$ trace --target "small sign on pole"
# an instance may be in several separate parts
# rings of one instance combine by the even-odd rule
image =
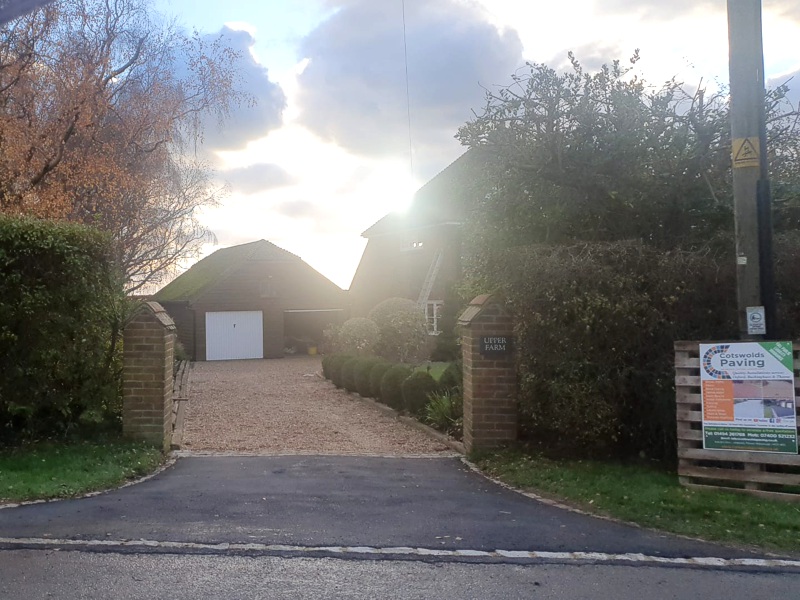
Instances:
[[[746,307],[747,322],[748,335],[766,335],[767,333],[766,325],[765,310],[763,306],[758,306],[754,307]]]

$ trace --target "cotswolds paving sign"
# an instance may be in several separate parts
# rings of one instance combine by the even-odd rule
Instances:
[[[798,453],[792,346],[792,342],[742,342],[742,343],[700,344],[703,429],[703,441],[705,449],[743,450],[767,452]]]
[[[480,338],[480,354],[485,357],[504,357],[509,355],[512,353],[513,339],[509,336],[484,336]]]

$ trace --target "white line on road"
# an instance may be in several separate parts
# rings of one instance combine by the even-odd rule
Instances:
[[[250,543],[224,543],[212,544],[189,542],[144,540],[88,540],[33,538],[10,538],[0,537],[0,545],[48,548],[103,549],[115,549],[130,548],[216,552],[225,553],[232,552],[289,553],[309,555],[342,555],[457,558],[515,559],[566,562],[620,563],[725,568],[740,567],[800,569],[800,560],[776,559],[696,557],[686,558],[653,556],[637,553],[618,554],[591,552],[568,552],[501,550],[490,551],[466,549],[445,549],[401,547],[339,546],[308,546]]]

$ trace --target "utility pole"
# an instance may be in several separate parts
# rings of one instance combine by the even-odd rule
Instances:
[[[736,249],[737,261],[737,296],[740,337],[744,339],[761,339],[774,336],[776,318],[772,249],[771,205],[767,164],[765,112],[765,86],[762,33],[761,0],[727,0],[730,62],[731,126]]]

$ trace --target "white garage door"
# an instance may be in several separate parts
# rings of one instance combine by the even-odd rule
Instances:
[[[231,311],[227,312],[206,312],[206,360],[222,360],[263,358],[263,319],[261,311]]]

